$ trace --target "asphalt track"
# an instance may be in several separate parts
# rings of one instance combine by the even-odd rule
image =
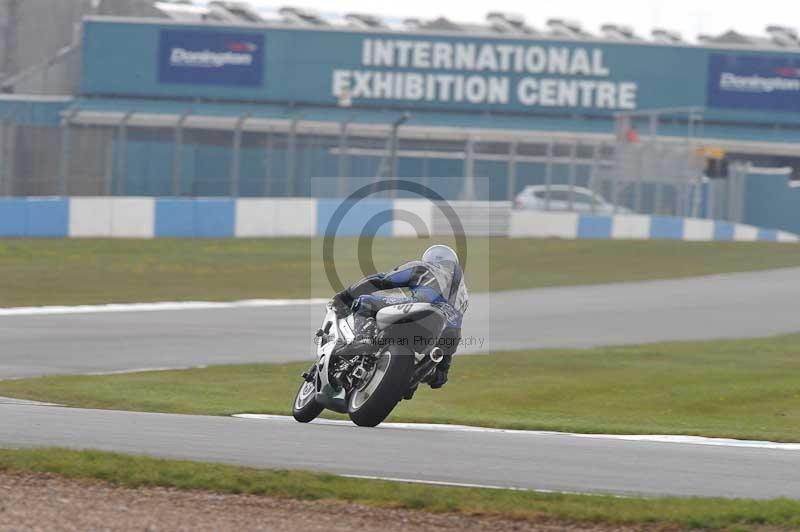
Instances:
[[[583,347],[676,340],[755,337],[800,331],[797,314],[800,297],[800,269],[779,270],[676,280],[527,290],[473,295],[465,321],[464,337],[475,341],[459,352],[466,353],[545,347]],[[323,315],[320,304],[259,307],[246,306],[222,309],[0,316],[0,379],[39,375],[120,371],[150,368],[187,367],[212,364],[312,360],[312,335]]]
[[[0,400],[0,446],[55,445],[234,463],[261,467],[298,468],[352,475],[575,492],[763,498],[784,497],[800,498],[800,450],[635,441],[571,435],[388,427],[372,429],[332,425],[303,426],[293,422],[69,409]],[[464,332],[466,337],[484,338],[483,350],[554,346],[580,347],[665,340],[750,337],[798,331],[797,302],[800,295],[800,269],[668,281],[532,290],[473,296]],[[81,373],[225,363],[309,359],[310,335],[320,317],[319,304],[282,307],[249,307],[203,310],[0,316],[0,376],[8,378],[51,373]],[[353,453],[333,453],[330,449],[354,449]],[[479,344],[465,351],[481,351]]]
[[[342,474],[409,480],[575,492],[655,496],[671,495],[763,498],[800,497],[800,451],[615,440],[572,435],[539,433],[464,431],[457,428],[398,428],[386,426],[368,430],[351,425],[303,424],[281,419],[268,421],[234,418],[155,414],[0,404],[0,441],[6,446],[53,446],[109,450],[163,457],[221,462],[268,468],[294,468]]]

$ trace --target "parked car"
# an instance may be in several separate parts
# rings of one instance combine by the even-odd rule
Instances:
[[[549,190],[549,206],[547,201],[548,187],[544,185],[527,186],[515,197],[514,208],[528,210],[570,211],[603,214],[631,214],[631,210],[624,207],[613,205],[599,195],[586,188],[580,187],[571,187],[567,185],[550,185]],[[572,202],[570,206],[570,196],[572,196]]]

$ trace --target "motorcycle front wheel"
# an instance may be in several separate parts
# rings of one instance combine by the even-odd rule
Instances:
[[[314,381],[304,381],[297,393],[293,406],[293,416],[297,422],[307,423],[319,416],[325,408],[315,400],[316,388]]]
[[[348,403],[348,411],[350,418],[357,426],[373,427],[379,424],[387,417],[402,398],[408,387],[414,368],[415,357],[411,351],[399,346],[393,346],[386,349],[378,356],[374,368],[359,387],[350,392]]]

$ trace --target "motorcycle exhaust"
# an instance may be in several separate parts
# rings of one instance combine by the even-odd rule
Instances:
[[[438,347],[434,347],[428,355],[430,359],[434,364],[438,364],[442,361],[444,357],[444,353],[442,349]]]
[[[417,367],[413,377],[410,386],[413,386],[418,384],[429,375],[444,358],[444,353],[440,347],[434,347],[429,353],[426,359],[424,359]]]

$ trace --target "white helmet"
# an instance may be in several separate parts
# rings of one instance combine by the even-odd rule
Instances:
[[[443,262],[452,262],[459,265],[459,260],[457,255],[453,249],[445,245],[433,245],[425,251],[422,257],[422,261],[425,262],[437,264]]]

